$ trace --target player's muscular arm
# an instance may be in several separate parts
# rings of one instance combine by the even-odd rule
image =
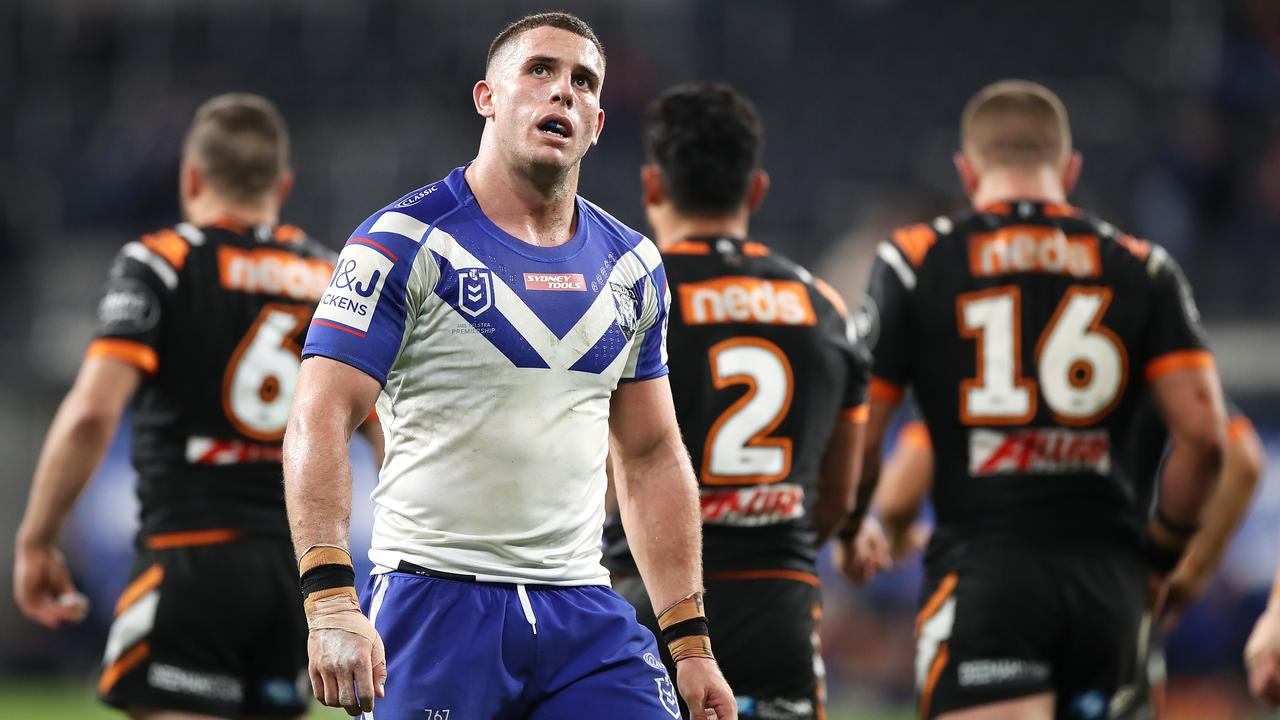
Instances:
[[[832,536],[854,507],[854,489],[857,484],[862,462],[864,430],[864,424],[843,417],[838,420],[825,450],[821,467],[814,511],[814,524],[817,531],[817,545],[821,546]]]
[[[379,635],[359,609],[354,587],[354,573],[348,550],[351,482],[348,448],[351,434],[367,417],[380,389],[379,383],[365,373],[339,362],[319,356],[303,361],[284,442],[285,499],[300,572],[309,633],[308,640],[309,672],[315,697],[328,706],[340,706],[353,716],[373,709],[375,695],[381,697],[386,675],[385,653]]]
[[[931,484],[934,467],[933,451],[930,445],[908,439],[904,434],[899,439],[897,445],[882,469],[881,477],[871,505],[885,527],[894,556],[900,556],[910,550],[912,529]]]
[[[132,365],[110,357],[93,357],[85,360],[71,389],[57,411],[38,461],[25,514],[17,532],[14,585],[16,603],[27,617],[50,628],[82,619],[86,608],[83,598],[75,592],[61,554],[55,547],[58,536],[75,501],[102,460],[113,437],[124,409],[142,379],[142,372]]]
[[[1256,432],[1246,419],[1238,416],[1229,423],[1223,468],[1220,481],[1204,512],[1202,528],[1195,535],[1170,579],[1170,596],[1166,604],[1174,610],[1180,609],[1200,594],[1211,580],[1234,533],[1247,511],[1262,473],[1265,452]]]
[[[1211,368],[1191,368],[1168,373],[1153,380],[1152,390],[1169,431],[1172,447],[1161,476],[1156,519],[1152,524],[1151,537],[1158,545],[1168,548],[1182,548],[1203,519],[1202,512],[1217,484],[1223,464],[1225,439],[1225,411],[1217,372]]]
[[[857,526],[869,511],[871,499],[875,496],[880,479],[881,469],[881,454],[887,427],[897,404],[878,398],[874,398],[869,401],[869,416],[865,431],[861,468],[861,476],[856,489],[855,506],[853,512],[843,533],[856,532]]]
[[[656,612],[693,592],[702,590],[701,541],[701,523],[696,480],[676,422],[667,378],[620,384],[612,396],[610,410],[611,460],[617,499],[627,536]]]
[[[302,363],[284,442],[284,475],[286,503],[296,554],[300,555],[313,545],[321,542],[347,547],[351,498],[351,474],[348,451],[351,435],[367,418],[380,390],[379,383],[367,374],[341,362],[322,357],[310,357]]]
[[[702,610],[701,521],[695,477],[677,425],[668,380],[664,377],[620,385],[610,400],[610,459],[619,508],[627,536],[669,648],[677,664],[677,686],[695,718],[710,717],[712,712],[717,720],[731,720],[737,717],[736,701],[711,655],[705,615]]]
[[[881,536],[876,542],[868,542],[868,533],[863,532],[864,521],[879,481],[880,469],[880,454],[889,420],[898,403],[873,397],[869,402],[869,414],[866,426],[862,453],[860,478],[856,487],[854,508],[839,531],[840,542],[836,557],[837,564],[849,579],[858,583],[866,582],[876,570],[888,566],[887,551]],[[876,525],[874,534],[879,535],[881,531]]]

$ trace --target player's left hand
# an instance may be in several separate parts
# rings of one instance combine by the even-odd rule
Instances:
[[[677,683],[680,694],[689,708],[692,720],[734,720],[738,717],[736,701],[733,693],[715,661],[707,658],[691,657],[679,661],[677,665]]]
[[[1244,657],[1247,670],[1250,690],[1255,697],[1272,706],[1280,705],[1280,609],[1269,606],[1259,618],[1245,646]]]
[[[1175,624],[1187,607],[1202,595],[1213,577],[1212,568],[1205,569],[1191,563],[1188,556],[1184,556],[1178,565],[1165,582],[1161,611],[1166,625],[1171,626]]]
[[[857,584],[863,584],[869,581],[875,574],[892,566],[890,547],[882,525],[876,518],[869,516],[863,519],[856,537],[851,540],[838,540],[833,549],[833,563],[848,579]]]

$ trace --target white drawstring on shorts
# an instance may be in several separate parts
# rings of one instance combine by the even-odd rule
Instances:
[[[535,636],[537,633],[536,625],[537,621],[532,608],[526,588],[524,584],[517,584],[517,593],[526,619],[530,625]]]

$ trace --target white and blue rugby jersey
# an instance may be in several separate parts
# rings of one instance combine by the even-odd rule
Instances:
[[[310,327],[303,355],[329,357],[362,370],[384,385],[376,407],[386,438],[386,455],[376,490],[371,559],[378,567],[395,569],[402,560],[435,570],[475,576],[478,580],[573,585],[609,583],[600,561],[610,396],[620,382],[651,379],[667,374],[665,339],[669,295],[659,253],[652,242],[583,199],[577,198],[577,229],[571,240],[557,247],[534,247],[502,231],[484,215],[459,168],[441,181],[417,190],[370,217],[350,236]]]

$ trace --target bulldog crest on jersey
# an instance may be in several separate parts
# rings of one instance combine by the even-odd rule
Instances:
[[[630,341],[636,334],[638,313],[638,299],[634,289],[621,283],[609,282],[617,316],[616,321],[626,340]]]
[[[460,274],[458,307],[472,317],[477,317],[493,306],[493,288],[491,270],[484,268],[471,268],[465,270]]]

